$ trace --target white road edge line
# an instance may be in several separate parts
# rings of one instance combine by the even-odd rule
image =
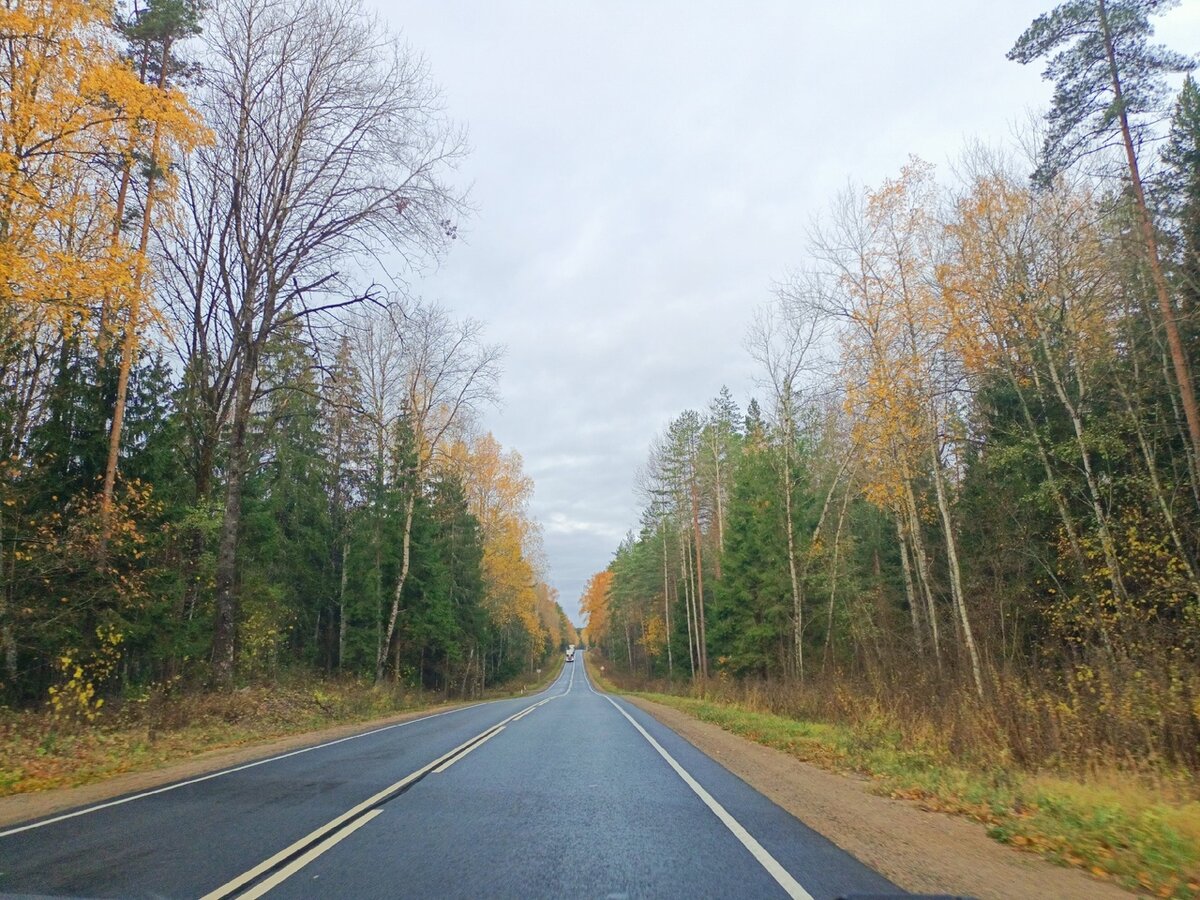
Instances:
[[[583,676],[584,682],[592,693],[598,696],[606,696],[601,692],[596,690],[588,673],[585,662],[583,670]]]
[[[477,742],[465,751],[443,763],[443,764],[432,770],[434,774],[439,774],[445,772],[448,768],[474,751],[504,730],[504,726],[501,726],[481,740]],[[528,712],[520,714],[525,716]]]
[[[259,766],[368,736],[422,722],[482,705],[478,703],[390,725],[316,745],[211,773],[188,780],[91,806],[22,826],[0,831],[0,838],[45,826],[69,819],[199,783]]]
[[[813,900],[813,898],[761,844],[666,751],[641,725],[611,698],[605,697],[621,715],[625,717],[664,759],[679,776],[746,848],[793,900]]]
[[[309,752],[326,748],[349,741],[373,735],[481,706],[488,702],[502,702],[506,699],[522,699],[518,698],[505,698],[501,700],[476,703],[386,726],[237,766],[129,796],[83,808],[28,824],[0,831],[0,838],[6,837],[66,820],[210,780]],[[557,680],[545,690],[552,689]]]
[[[241,896],[238,900],[255,900],[271,890],[364,825],[382,813],[383,809],[375,809],[332,835],[268,879],[253,888]]]
[[[493,725],[422,767],[356,805],[228,882],[203,896],[200,900],[220,900],[231,896],[305,847],[359,815],[381,801],[449,761],[475,743],[487,739],[532,707],[526,708]]]

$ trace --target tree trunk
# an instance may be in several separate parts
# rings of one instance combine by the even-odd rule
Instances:
[[[183,565],[185,585],[179,617],[190,622],[193,617],[201,588],[201,581],[199,573],[199,563],[205,548],[205,535],[203,529],[198,525],[190,529],[188,540],[192,549]],[[212,443],[204,436],[194,482],[195,500],[198,507],[207,499],[210,490],[213,471],[213,454]]]
[[[377,684],[383,680],[386,664],[387,651],[392,641],[399,612],[402,593],[410,567],[411,536],[416,496],[416,484],[410,487],[405,509],[405,521],[402,542],[402,557],[401,568],[393,595],[390,613],[377,660],[375,679]]]
[[[1127,599],[1119,559],[1103,505],[1099,486],[1093,471],[1090,454],[1086,442],[1081,414],[1067,392],[1065,384],[1053,359],[1051,349],[1043,328],[1041,341],[1051,382],[1059,399],[1070,420],[1099,534],[1114,598]]]
[[[344,662],[345,642],[347,630],[347,620],[345,602],[348,574],[349,541],[344,539],[342,551],[342,559],[338,605],[339,624],[338,630],[337,667],[341,672]]]
[[[102,523],[101,552],[105,551],[111,528],[111,511],[131,366],[137,350],[141,295],[145,282],[145,265],[154,195],[155,169],[160,143],[160,129],[157,121],[154,126],[149,157],[149,168],[137,256],[137,269],[134,278],[121,354],[116,400],[113,413],[102,495],[101,519]],[[158,89],[165,89],[170,42],[164,41]],[[127,190],[127,182],[122,184],[122,190]],[[119,219],[115,227],[119,229]]]
[[[469,657],[465,669],[462,684],[461,695],[465,700],[467,693],[471,670],[475,655],[476,649],[474,644],[472,644]]]
[[[694,618],[691,591],[690,563],[687,550],[687,543],[681,536],[680,545],[683,552],[680,559],[681,575],[684,583],[685,605],[685,614],[688,638],[689,658],[691,677],[694,682],[696,675],[696,661],[693,624]]]
[[[715,561],[715,574],[718,581],[722,579],[722,558],[724,546],[724,520],[723,497],[723,485],[720,460],[720,454],[715,432],[714,432],[712,445],[714,461],[716,514],[716,518],[718,542],[718,551]]]
[[[950,513],[937,436],[931,429],[931,461],[938,507],[941,516],[947,553],[947,566],[950,580],[952,599],[955,605],[961,627],[961,636],[967,650],[977,694],[981,698],[985,695],[980,661],[964,598],[955,531]]]
[[[824,652],[825,658],[823,662],[823,666],[827,664],[832,641],[834,612],[839,569],[839,562],[840,540],[843,530],[846,513],[851,491],[847,490],[844,496],[838,518],[834,541],[832,565],[830,579],[830,597],[828,610],[827,631]]]
[[[236,397],[228,462],[224,513],[219,539],[215,578],[216,587],[215,598],[216,613],[214,627],[212,658],[214,683],[226,689],[232,685],[235,666],[238,610],[239,606],[236,586],[237,566],[237,548],[240,526],[243,485],[248,464],[246,441],[252,403],[254,374],[258,353],[250,347],[237,376]]]
[[[1019,401],[1025,421],[1041,462],[1046,479],[1052,490],[1054,501],[1077,563],[1081,576],[1087,572],[1087,565],[1075,524],[1064,497],[1058,487],[1058,481],[1053,471],[1048,452],[1041,438],[1016,374],[1009,367],[1008,372],[1009,381]]]
[[[794,651],[799,679],[804,680],[803,633],[804,628],[803,605],[797,568],[796,559],[792,505],[792,491],[790,467],[790,450],[785,450],[783,485],[788,564],[793,606],[793,627]]]
[[[1156,461],[1129,393],[1123,384],[1118,381],[1118,390],[1121,394],[1135,432],[1146,467],[1151,489],[1177,553],[1179,561],[1185,568],[1193,595],[1200,601],[1200,583],[1193,560],[1185,547],[1175,516],[1161,484],[1157,470]]]
[[[666,647],[668,659],[668,667],[669,677],[673,677],[673,662],[671,642],[670,602],[669,589],[668,566],[666,532],[664,527],[662,531],[663,539],[663,574],[665,626],[666,634]]]
[[[6,680],[10,689],[16,682],[18,675],[17,645],[10,612],[12,608],[12,593],[15,576],[15,559],[16,545],[14,540],[6,540],[0,550],[0,570],[5,575],[4,584],[0,586],[0,649],[3,655]],[[0,507],[0,538],[8,538],[6,517]]]
[[[926,603],[926,609],[938,672],[941,673],[942,663],[940,648],[940,628],[928,570],[927,557],[921,532],[921,524],[910,477],[906,471],[904,475],[904,487],[909,519],[909,536],[912,547],[917,579]]]
[[[920,625],[919,606],[914,589],[913,578],[906,537],[900,514],[896,512],[895,519],[902,568],[902,572],[906,596],[910,609],[915,646],[918,656],[924,656],[924,643]]]
[[[132,179],[132,161],[135,157],[136,141],[131,137],[127,150],[127,154],[121,169],[121,174],[114,212],[111,245],[114,249],[119,246],[121,230]],[[110,308],[108,292],[102,297],[98,321],[97,344],[98,355],[102,363],[107,351]],[[158,86],[161,91],[165,87],[169,56],[170,41],[164,41],[164,51],[162,56]],[[141,57],[138,77],[140,83],[145,84],[148,65],[148,47],[144,47]]]
[[[709,673],[706,636],[706,621],[704,601],[703,574],[703,561],[699,515],[699,500],[695,469],[693,464],[691,481],[692,517],[693,534],[695,543],[696,598],[695,604],[698,621],[699,656],[702,679],[707,679]]]

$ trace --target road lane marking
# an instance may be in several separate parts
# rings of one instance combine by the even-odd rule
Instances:
[[[240,896],[238,900],[255,900],[274,888],[358,829],[382,813],[383,809],[374,809],[332,835],[276,873]]]
[[[592,683],[591,679],[586,670],[586,666],[585,665],[584,674],[585,682],[592,693],[598,696],[604,697],[605,695],[601,692],[596,690]]]
[[[478,703],[382,727],[376,729],[244,764],[177,783],[73,811],[29,824],[0,831],[1,838],[69,819],[203,782],[302,754],[391,730],[423,722],[446,715],[477,707],[484,704]]]
[[[236,894],[248,885],[300,853],[317,841],[408,787],[439,767],[487,740],[519,716],[554,698],[548,698],[522,710],[493,725],[422,767],[356,805],[278,852],[202,897],[201,900],[223,900]]]
[[[444,772],[455,763],[471,753],[504,730],[504,726],[501,726],[481,740],[478,741],[466,750],[432,770],[434,774],[439,774]],[[532,709],[521,714],[522,716],[528,714]],[[514,722],[521,717],[519,715],[517,719],[513,719]]]
[[[0,831],[0,838],[6,837],[52,824],[203,782],[302,754],[331,747],[346,742],[415,724],[492,703],[504,702],[523,698],[504,698],[499,700],[476,703],[389,725],[304,748],[207,774],[191,779],[83,808],[27,824]],[[562,678],[562,673],[545,691],[551,690]]]
[[[477,735],[435,760],[380,791],[291,844],[287,847],[201,898],[201,900],[216,900],[230,896],[295,855],[311,844],[368,810],[391,795],[405,788],[454,755],[462,751],[479,739],[481,735]],[[490,732],[490,728],[482,734]]]
[[[538,708],[563,695],[556,695],[542,700],[516,715],[511,721],[515,722],[533,712]]]
[[[611,698],[606,697],[616,710],[630,722],[681,778],[766,870],[793,900],[814,900],[811,896],[761,844],[710,794],[632,717]]]

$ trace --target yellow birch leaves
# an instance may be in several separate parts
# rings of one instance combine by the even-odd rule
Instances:
[[[167,172],[174,155],[204,140],[204,128],[180,91],[144,84],[119,53],[112,3],[71,0],[9,0],[0,6],[0,300],[13,328],[46,326],[69,333],[90,323],[92,310],[107,296],[125,304],[138,287],[145,260],[124,241],[114,241],[117,184],[123,167],[144,156],[153,130],[160,133],[157,169]],[[160,189],[169,195],[173,185],[169,177],[159,179]]]
[[[501,625],[518,624],[532,636],[543,634],[539,613],[539,557],[541,553],[541,534],[526,510],[533,491],[533,481],[523,472],[521,455],[514,451],[504,452],[498,441],[489,432],[469,442],[458,441],[448,449],[448,464],[459,476],[465,486],[469,510],[479,521],[483,539],[483,568],[488,591],[486,604],[495,621]]]

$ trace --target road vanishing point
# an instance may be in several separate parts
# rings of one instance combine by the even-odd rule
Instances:
[[[830,898],[903,892],[786,812],[640,709],[593,686],[581,661],[567,664],[553,684],[541,693],[444,711],[0,830],[0,896],[13,897],[281,898],[678,897]]]

